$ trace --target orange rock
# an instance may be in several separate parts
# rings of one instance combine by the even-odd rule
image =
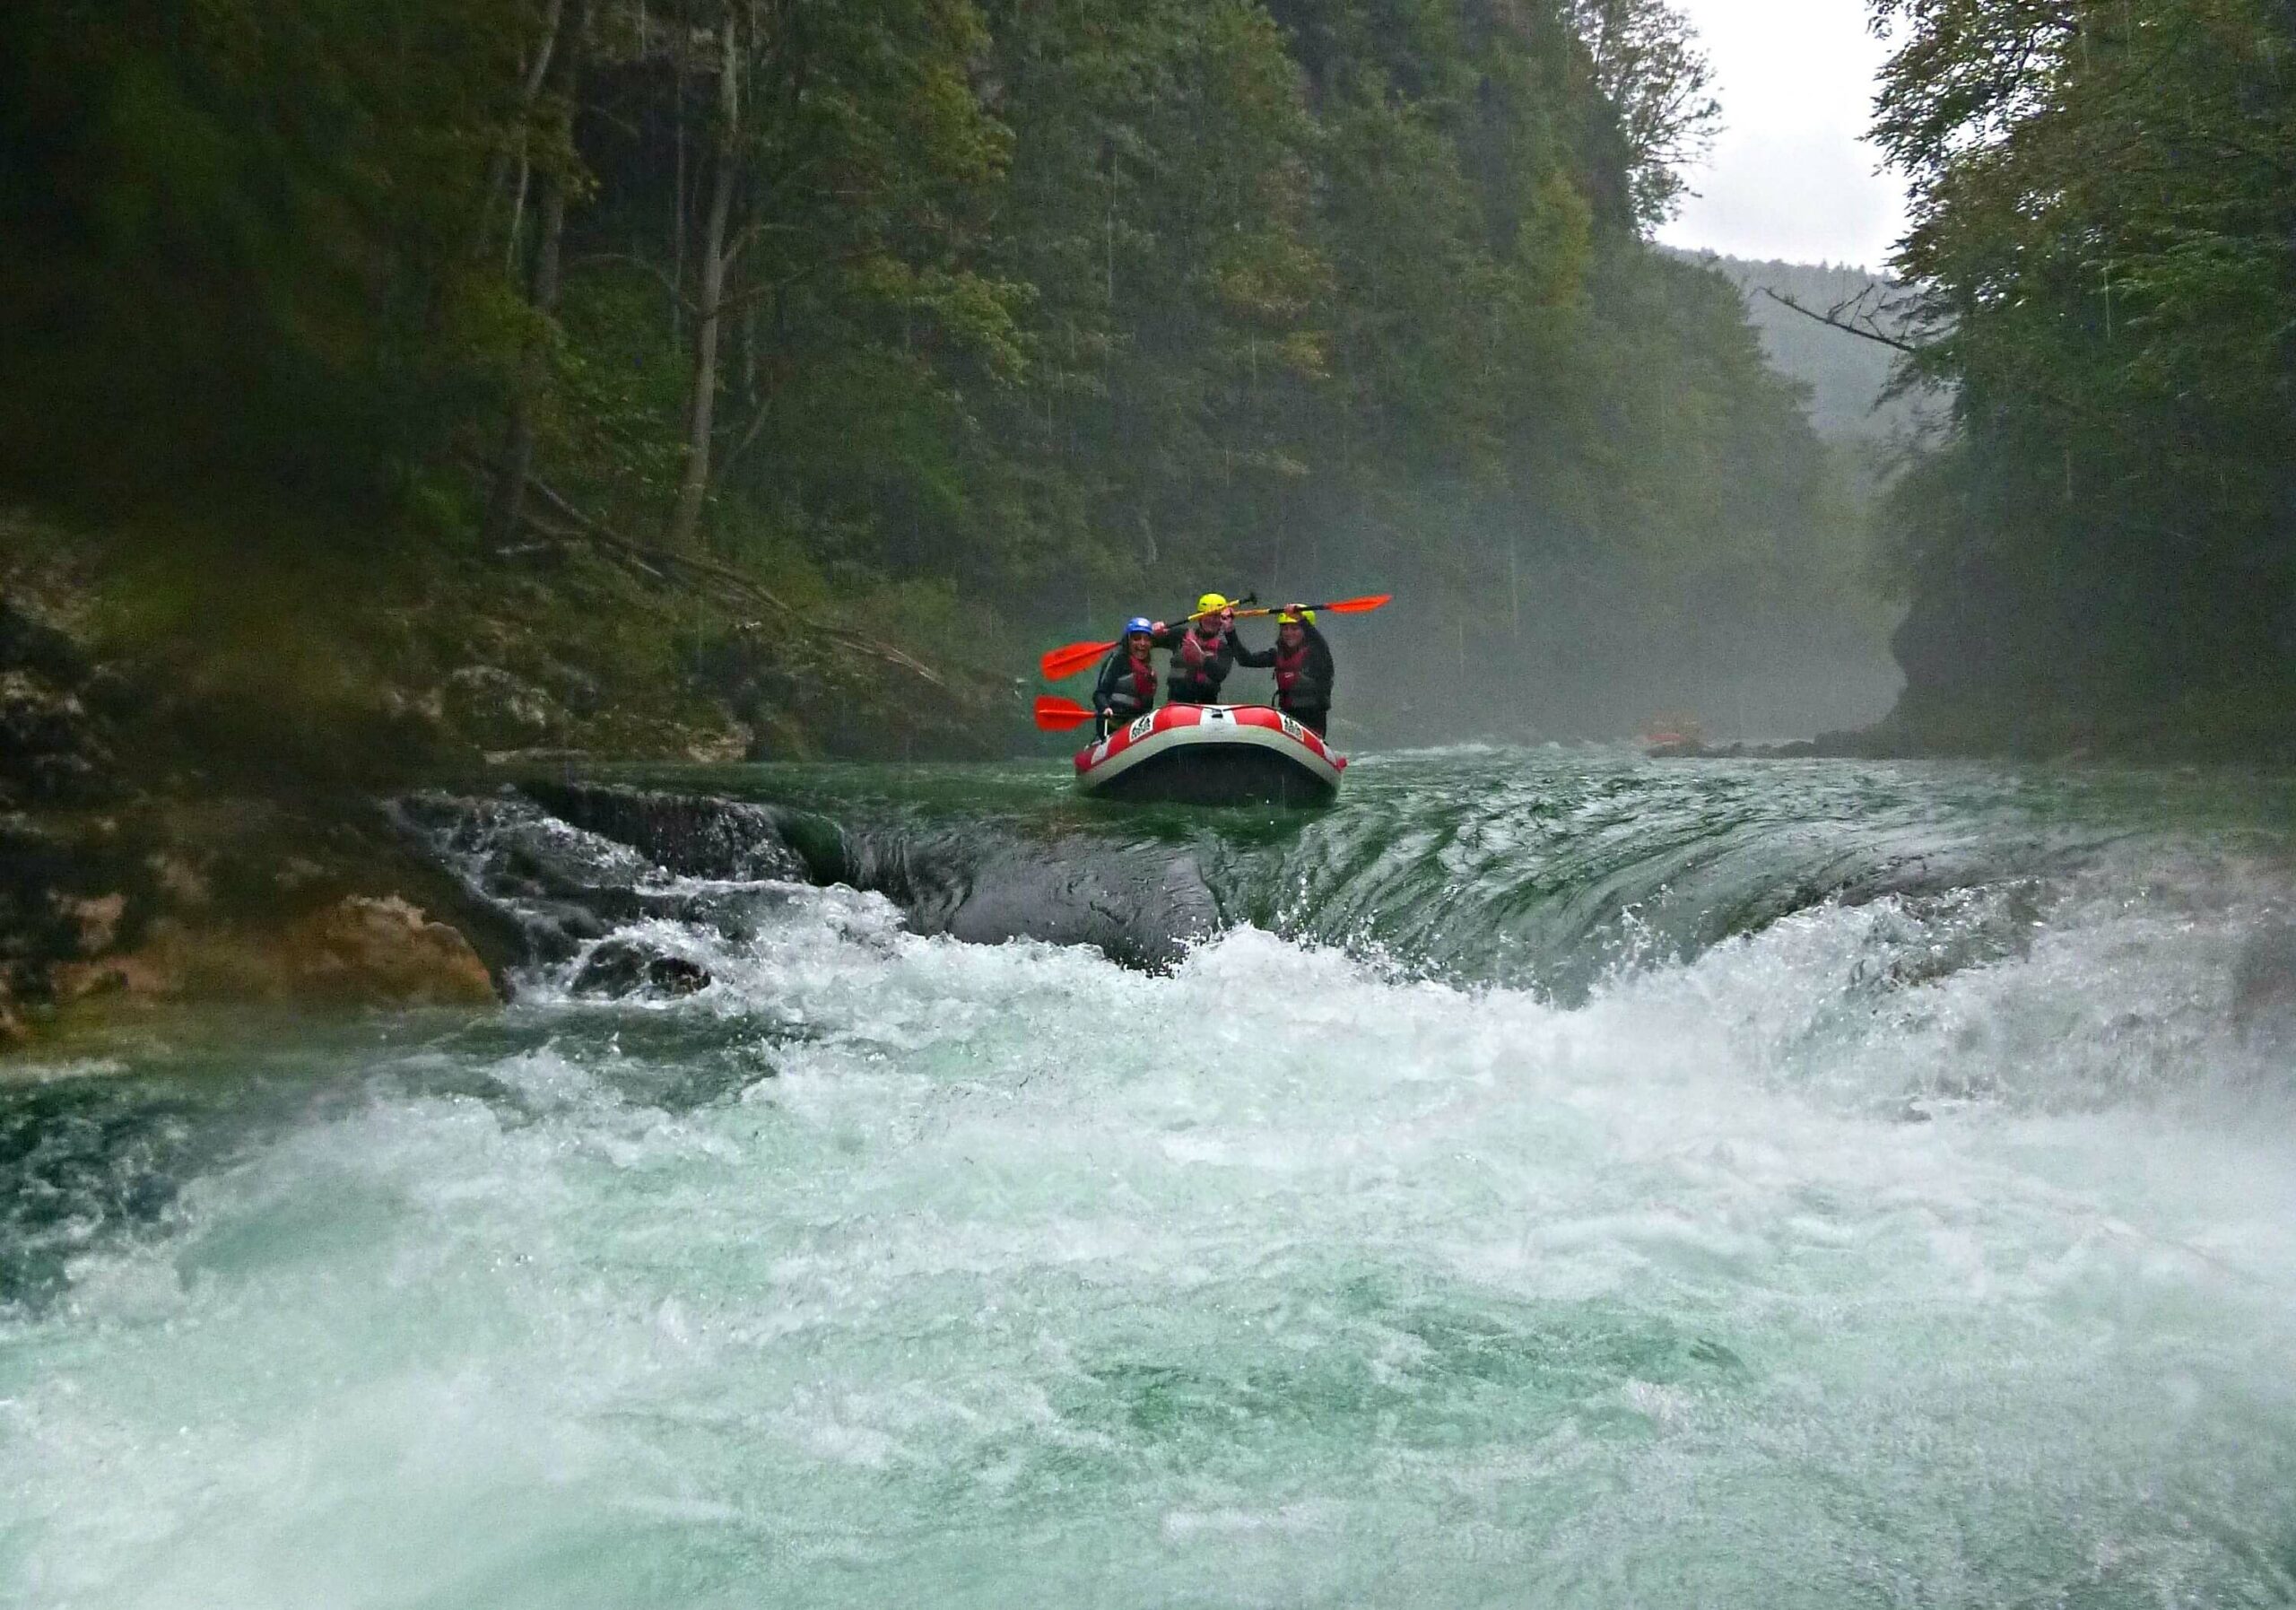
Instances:
[[[289,993],[378,1004],[475,1004],[494,1002],[497,993],[485,966],[462,934],[448,925],[429,919],[421,909],[398,897],[349,896],[300,921],[283,940]]]

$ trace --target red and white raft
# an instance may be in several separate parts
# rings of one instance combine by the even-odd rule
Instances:
[[[1347,761],[1295,719],[1266,707],[1174,704],[1143,716],[1074,755],[1079,791],[1105,799],[1203,805],[1319,805],[1334,798]]]

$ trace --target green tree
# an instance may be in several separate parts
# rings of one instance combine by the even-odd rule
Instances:
[[[368,491],[439,448],[503,379],[517,343],[509,298],[471,251],[486,198],[484,152],[501,147],[517,120],[517,51],[526,22],[511,0],[411,0],[384,7],[335,0],[250,0],[230,4],[59,3],[9,8],[0,30],[0,443],[29,475],[77,487],[180,487],[191,478],[257,474],[274,483]]]
[[[1938,721],[1974,710],[1998,733],[2039,720],[2057,731],[2285,709],[2296,607],[2296,17],[2274,0],[1995,0],[1988,4],[1891,0],[1874,12],[1897,47],[1883,83],[1876,136],[1914,181],[1914,221],[1898,263],[1920,292],[1915,374],[1953,387],[1956,432],[1898,499],[1897,533],[1917,591],[1901,649],[1912,681],[1908,713]]]

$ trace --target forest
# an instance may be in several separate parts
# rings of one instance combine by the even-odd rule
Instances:
[[[0,19],[0,492],[68,530],[96,533],[120,629],[166,641],[182,681],[265,708],[325,684],[353,713],[379,682],[436,683],[509,663],[544,708],[553,741],[644,746],[670,685],[718,701],[761,753],[980,751],[1017,742],[1035,652],[1215,589],[1267,598],[1394,591],[1393,608],[1345,628],[1341,732],[1359,740],[1619,735],[1667,709],[1783,734],[1868,718],[1886,607],[1871,585],[1858,486],[1810,427],[1803,389],[1770,369],[1733,283],[1649,245],[1716,114],[1693,35],[1664,0],[50,0]],[[583,709],[648,713],[609,735]]]
[[[1960,749],[2289,754],[2296,677],[2296,6],[2276,0],[1878,0],[1873,13],[1894,48],[1879,92],[1876,138],[1913,183],[1913,222],[1893,264],[1909,296],[1881,333],[1898,344],[1903,380],[1951,396],[1951,424],[1897,483],[1883,519],[1883,548],[1911,600],[1895,646],[1909,683],[1892,725],[1926,745]]]

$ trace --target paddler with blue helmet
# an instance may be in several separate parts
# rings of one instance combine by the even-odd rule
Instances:
[[[1103,660],[1091,701],[1098,720],[1095,735],[1106,738],[1115,728],[1149,712],[1154,706],[1156,675],[1151,657],[1157,628],[1146,616],[1135,616],[1126,622],[1123,639]]]
[[[1320,736],[1326,736],[1335,668],[1330,648],[1315,622],[1315,611],[1295,602],[1279,612],[1276,646],[1267,651],[1253,651],[1237,644],[1235,657],[1238,664],[1257,668],[1271,668],[1275,672],[1276,708]]]
[[[1235,605],[1219,593],[1207,593],[1199,597],[1196,612],[1187,622],[1170,629],[1161,622],[1153,623],[1152,643],[1170,651],[1167,697],[1171,703],[1213,704],[1221,703],[1221,687],[1235,663],[1239,646],[1234,633]]]

